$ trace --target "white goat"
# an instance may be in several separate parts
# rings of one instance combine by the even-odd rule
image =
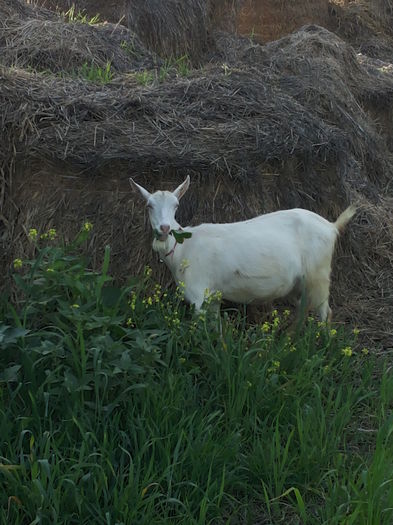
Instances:
[[[146,201],[151,225],[155,235],[153,247],[168,266],[176,282],[184,281],[185,287],[185,297],[199,312],[204,301],[206,288],[212,292],[220,291],[224,299],[239,303],[259,303],[282,298],[293,292],[300,294],[305,293],[308,308],[315,309],[323,321],[330,320],[329,294],[331,265],[336,238],[357,210],[354,206],[348,207],[333,224],[310,210],[294,209],[274,212],[241,222],[218,224],[204,224],[194,227],[181,228],[175,219],[179,201],[189,187],[190,181],[189,176],[174,192],[158,191],[152,194],[130,179],[131,185],[139,191]],[[193,235],[180,245],[171,234],[171,230],[189,232]]]

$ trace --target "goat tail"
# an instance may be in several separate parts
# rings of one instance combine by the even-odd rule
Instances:
[[[344,230],[347,224],[352,218],[356,213],[358,208],[354,205],[351,205],[343,211],[339,216],[335,222],[334,225],[340,233]]]

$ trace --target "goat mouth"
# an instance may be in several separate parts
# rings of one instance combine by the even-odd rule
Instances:
[[[158,234],[157,232],[156,239],[161,242],[165,242],[168,238],[169,233],[160,233]]]

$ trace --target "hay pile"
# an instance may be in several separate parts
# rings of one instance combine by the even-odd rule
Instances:
[[[225,30],[234,29],[236,14],[245,1],[241,0],[97,0],[34,0],[38,4],[64,13],[73,5],[76,13],[86,13],[89,18],[99,15],[100,20],[104,20],[125,25],[139,36],[146,47],[163,57],[170,58],[187,55],[188,59],[195,64],[200,64],[214,37],[212,33],[218,27]]]
[[[3,0],[0,4],[0,23],[6,22],[9,18],[14,17],[27,18],[31,17],[39,19],[46,20],[55,19],[56,15],[49,10],[44,8],[36,9],[28,3],[22,1],[16,0]]]
[[[141,270],[151,260],[164,283],[170,278],[151,253],[151,236],[147,228],[144,208],[128,186],[130,174],[149,188],[174,187],[189,172],[193,183],[179,211],[180,224],[245,219],[267,211],[298,206],[314,210],[333,221],[349,202],[360,201],[363,209],[340,243],[334,266],[333,301],[336,318],[358,324],[372,340],[393,346],[393,243],[392,132],[388,125],[378,124],[369,116],[393,108],[393,73],[389,64],[356,55],[351,47],[327,30],[310,25],[288,37],[264,46],[228,35],[219,35],[208,66],[193,71],[184,78],[175,73],[142,87],[131,69],[107,85],[1,66],[0,73],[0,156],[2,180],[0,211],[3,268],[9,270],[12,259],[30,251],[26,233],[29,228],[46,229],[54,226],[64,237],[71,237],[86,218],[95,224],[95,233],[89,248],[95,264],[99,264],[104,244],[112,245],[112,272],[121,279]],[[86,40],[90,37],[90,28],[84,25]]]
[[[146,50],[137,35],[125,27],[107,23],[93,26],[76,22],[66,23],[64,19],[45,9],[34,9],[18,0],[8,1],[0,5],[0,45],[1,63],[5,65],[55,73],[77,73],[79,68],[85,64],[104,68],[109,61],[114,72],[124,72],[132,70],[141,70],[154,67],[161,62],[154,54]]]
[[[290,0],[199,0],[168,0],[164,2],[156,0],[34,0],[37,4],[54,10],[66,12],[71,6],[91,17],[99,14],[101,19],[126,25],[137,33],[147,47],[166,57],[188,54],[194,63],[202,61],[203,53],[214,39],[214,31],[218,29],[237,33],[248,37],[252,34],[254,39],[260,43],[275,40],[292,32],[307,24],[318,24],[334,32],[361,52],[373,57],[385,60],[392,60],[393,12],[391,1],[383,0],[301,0],[297,2]]]
[[[371,57],[391,61],[393,58],[393,6],[391,1],[383,0],[335,0],[330,3],[330,14],[332,18],[332,24],[339,36],[352,44],[357,50]]]

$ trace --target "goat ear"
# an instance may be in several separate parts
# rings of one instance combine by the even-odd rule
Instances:
[[[132,178],[129,178],[129,181],[132,187],[140,192],[143,197],[146,201],[150,198],[151,194],[143,187],[135,182]]]
[[[188,189],[190,184],[190,176],[188,175],[185,181],[179,186],[175,189],[173,193],[177,198],[179,201]]]

